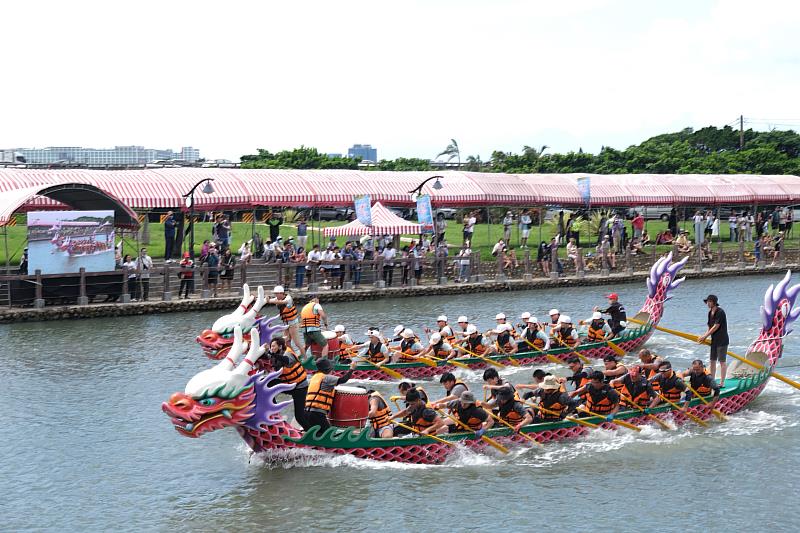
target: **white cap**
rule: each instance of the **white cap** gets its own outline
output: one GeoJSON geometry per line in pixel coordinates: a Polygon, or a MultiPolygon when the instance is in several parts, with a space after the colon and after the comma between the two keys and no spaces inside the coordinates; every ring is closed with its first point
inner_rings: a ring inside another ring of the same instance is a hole
{"type": "Polygon", "coordinates": [[[497,320],[502,320],[506,319],[506,315],[503,313],[498,313],[495,318],[497,320]]]}
{"type": "Polygon", "coordinates": [[[335,332],[345,332],[346,330],[344,326],[340,324],[341,325],[336,325],[334,329],[335,332]]]}
{"type": "Polygon", "coordinates": [[[442,321],[446,322],[448,321],[448,317],[444,315],[440,315],[439,317],[438,315],[437,321],[442,321]]]}
{"type": "Polygon", "coordinates": [[[372,337],[380,337],[381,335],[379,330],[377,329],[369,329],[366,334],[367,336],[372,337]]]}
{"type": "Polygon", "coordinates": [[[511,325],[506,323],[507,324],[499,324],[495,330],[493,330],[497,333],[502,333],[506,331],[510,331],[513,329],[511,325]]]}
{"type": "Polygon", "coordinates": [[[277,294],[280,293],[285,293],[285,290],[283,286],[279,285],[277,286],[275,286],[273,290],[273,293],[277,294]]]}
{"type": "Polygon", "coordinates": [[[399,325],[394,328],[394,335],[396,336],[401,334],[405,328],[403,325],[399,325]]]}
{"type": "Polygon", "coordinates": [[[555,315],[560,314],[559,310],[554,308],[549,311],[549,315],[551,316],[555,315]]]}
{"type": "Polygon", "coordinates": [[[468,317],[463,315],[461,316],[459,316],[457,320],[457,323],[468,323],[469,321],[468,317]]]}
{"type": "Polygon", "coordinates": [[[593,312],[591,319],[594,320],[598,320],[602,319],[602,314],[599,312],[593,312]]]}
{"type": "Polygon", "coordinates": [[[430,346],[436,344],[441,341],[442,338],[440,333],[436,332],[438,333],[433,333],[430,337],[429,342],[430,346]]]}
{"type": "Polygon", "coordinates": [[[527,320],[532,315],[528,312],[525,312],[520,315],[520,319],[525,320],[527,320]]]}
{"type": "Polygon", "coordinates": [[[470,324],[466,329],[465,333],[469,335],[476,333],[477,333],[477,329],[475,325],[470,324]]]}
{"type": "Polygon", "coordinates": [[[414,337],[414,333],[411,329],[407,328],[401,332],[401,336],[404,338],[412,338],[414,337]]]}
{"type": "Polygon", "coordinates": [[[561,315],[559,318],[558,322],[561,323],[567,323],[571,324],[572,322],[570,317],[566,315],[561,315]]]}
{"type": "Polygon", "coordinates": [[[534,316],[530,316],[527,320],[528,323],[538,323],[538,318],[534,316]]]}

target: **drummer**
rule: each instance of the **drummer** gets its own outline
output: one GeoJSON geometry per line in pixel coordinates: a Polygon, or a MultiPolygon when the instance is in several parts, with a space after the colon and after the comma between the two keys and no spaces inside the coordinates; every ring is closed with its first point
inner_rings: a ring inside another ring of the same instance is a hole
{"type": "Polygon", "coordinates": [[[428,345],[423,351],[418,354],[419,357],[429,356],[442,359],[450,359],[455,357],[456,353],[451,344],[449,344],[441,334],[436,332],[431,334],[428,345]]]}
{"type": "Polygon", "coordinates": [[[324,431],[331,427],[329,416],[333,403],[336,386],[346,383],[350,378],[357,364],[357,360],[352,362],[348,371],[340,377],[329,375],[334,366],[329,359],[323,358],[316,361],[317,371],[310,379],[305,402],[305,418],[310,427],[319,426],[319,430],[324,431]]]}
{"type": "Polygon", "coordinates": [[[369,398],[369,411],[367,417],[370,422],[372,430],[370,436],[374,438],[392,438],[394,435],[394,427],[391,422],[392,416],[392,412],[390,408],[379,392],[371,389],[367,391],[369,398]]]}

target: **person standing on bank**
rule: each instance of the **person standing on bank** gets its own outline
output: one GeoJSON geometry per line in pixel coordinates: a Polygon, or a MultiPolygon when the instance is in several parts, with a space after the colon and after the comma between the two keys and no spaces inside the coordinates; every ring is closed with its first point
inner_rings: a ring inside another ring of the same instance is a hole
{"type": "Polygon", "coordinates": [[[173,211],[168,211],[165,218],[164,223],[165,251],[164,257],[166,263],[172,263],[173,250],[176,231],[176,222],[174,216],[173,211]]]}
{"type": "Polygon", "coordinates": [[[147,301],[149,296],[149,284],[150,274],[149,270],[153,268],[153,262],[151,257],[147,253],[146,248],[141,248],[139,256],[136,261],[136,269],[138,276],[138,283],[140,287],[139,293],[141,301],[147,301]]]}
{"type": "Polygon", "coordinates": [[[710,367],[709,372],[711,377],[715,378],[717,361],[719,361],[721,373],[719,383],[720,387],[724,386],[727,368],[726,358],[729,342],[726,313],[718,304],[718,297],[713,294],[709,294],[707,298],[703,300],[707,305],[709,309],[707,322],[708,330],[698,338],[698,342],[703,343],[710,337],[711,338],[710,359],[710,367]]]}

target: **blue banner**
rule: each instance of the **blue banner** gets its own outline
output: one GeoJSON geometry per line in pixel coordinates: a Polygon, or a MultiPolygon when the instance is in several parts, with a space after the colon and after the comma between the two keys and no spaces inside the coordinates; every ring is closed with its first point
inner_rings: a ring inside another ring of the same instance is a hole
{"type": "Polygon", "coordinates": [[[358,220],[360,222],[366,226],[372,226],[371,215],[371,199],[369,195],[363,195],[361,196],[356,196],[354,200],[355,213],[358,220]]]}
{"type": "Polygon", "coordinates": [[[590,205],[591,192],[590,179],[589,177],[582,177],[577,179],[577,187],[580,194],[585,204],[588,206],[590,205]]]}
{"type": "Polygon", "coordinates": [[[424,194],[423,195],[419,195],[416,201],[417,207],[417,216],[419,224],[422,226],[421,233],[434,233],[433,213],[431,205],[430,195],[424,194]]]}

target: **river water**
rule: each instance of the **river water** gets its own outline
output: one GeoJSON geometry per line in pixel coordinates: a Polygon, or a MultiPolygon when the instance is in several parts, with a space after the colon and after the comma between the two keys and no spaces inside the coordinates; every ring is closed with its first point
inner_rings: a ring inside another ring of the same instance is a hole
{"type": "MultiPolygon", "coordinates": [[[[412,531],[487,530],[491,528],[631,531],[746,530],[797,531],[800,526],[796,505],[800,490],[800,391],[774,380],[748,409],[706,429],[690,425],[668,432],[647,427],[641,433],[597,431],[582,440],[515,449],[505,457],[462,452],[442,466],[399,465],[323,455],[296,457],[290,463],[268,464],[251,454],[231,428],[188,440],[175,432],[159,405],[208,364],[193,338],[219,315],[209,312],[0,326],[4,346],[0,366],[4,415],[0,430],[0,529],[84,531],[133,530],[281,530],[412,531]]],[[[617,286],[393,300],[326,305],[333,323],[345,322],[354,334],[376,325],[389,332],[399,320],[418,330],[426,318],[431,325],[437,314],[467,314],[485,329],[499,310],[512,316],[529,310],[541,317],[554,305],[576,318],[586,317],[609,289],[616,290],[631,314],[639,308],[646,292],[642,283],[617,286]]],[[[777,276],[687,281],[674,294],[661,324],[685,331],[702,331],[706,317],[702,297],[714,291],[728,314],[732,350],[743,353],[758,329],[758,307],[766,288],[777,276]]],[[[683,368],[693,358],[706,355],[706,349],[658,332],[647,345],[683,368]]],[[[799,378],[798,334],[787,338],[782,373],[799,378]]],[[[529,382],[531,370],[508,369],[505,374],[514,382],[529,382]]],[[[479,374],[461,374],[479,390],[479,374]]],[[[433,397],[440,397],[439,383],[425,385],[433,397]]],[[[389,395],[395,390],[391,383],[375,387],[389,395]]]]}

